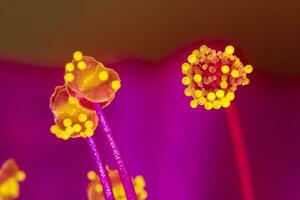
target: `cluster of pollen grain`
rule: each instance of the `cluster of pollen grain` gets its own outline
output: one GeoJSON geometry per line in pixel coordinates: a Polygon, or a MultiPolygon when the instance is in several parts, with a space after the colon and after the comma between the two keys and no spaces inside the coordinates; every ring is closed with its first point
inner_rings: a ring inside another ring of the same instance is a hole
{"type": "MultiPolygon", "coordinates": [[[[103,188],[100,182],[100,180],[96,173],[93,171],[89,171],[91,172],[88,172],[87,176],[90,182],[87,189],[88,197],[89,200],[105,200],[103,192],[103,188]]],[[[108,174],[112,184],[112,187],[115,200],[126,200],[126,195],[121,181],[117,170],[112,170],[107,167],[108,171],[108,174]]],[[[137,198],[139,200],[146,200],[148,195],[145,189],[146,184],[144,178],[141,176],[136,176],[133,180],[135,192],[136,192],[137,198]]]]}
{"type": "Polygon", "coordinates": [[[182,83],[187,87],[184,92],[186,96],[194,98],[190,102],[191,108],[197,108],[200,104],[207,110],[225,108],[229,107],[231,102],[235,97],[235,92],[239,85],[246,85],[250,82],[246,75],[249,74],[253,71],[253,67],[249,65],[244,66],[238,57],[234,55],[234,47],[230,45],[225,48],[224,52],[215,50],[208,47],[206,45],[202,45],[199,49],[194,50],[188,57],[186,62],[182,64],[182,73],[185,75],[182,79],[182,83]]]}
{"type": "Polygon", "coordinates": [[[86,108],[82,106],[78,100],[74,97],[70,96],[67,90],[64,86],[56,88],[54,94],[51,98],[51,104],[50,106],[55,116],[55,125],[51,126],[50,132],[54,134],[59,138],[66,140],[70,138],[84,137],[89,137],[93,136],[95,130],[98,122],[98,119],[95,111],[86,108]]]}
{"type": "Polygon", "coordinates": [[[20,189],[19,182],[23,182],[25,180],[26,176],[25,172],[21,171],[18,167],[14,160],[9,160],[5,162],[0,170],[0,200],[11,200],[16,199],[19,197],[19,193],[20,189]]]}
{"type": "Polygon", "coordinates": [[[91,102],[102,103],[102,107],[107,106],[113,98],[116,92],[120,89],[121,85],[120,79],[117,73],[113,70],[105,67],[102,63],[98,62],[93,58],[88,56],[84,56],[80,51],[76,51],[73,55],[73,61],[66,64],[65,69],[65,73],[64,78],[66,85],[74,91],[82,96],[91,102]]]}

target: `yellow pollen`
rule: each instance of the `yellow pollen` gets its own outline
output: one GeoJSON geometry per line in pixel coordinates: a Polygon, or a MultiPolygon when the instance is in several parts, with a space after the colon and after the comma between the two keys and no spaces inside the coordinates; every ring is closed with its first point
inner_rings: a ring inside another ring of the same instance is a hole
{"type": "Polygon", "coordinates": [[[187,73],[191,68],[191,66],[187,63],[183,63],[182,66],[182,73],[187,73]]]}
{"type": "Polygon", "coordinates": [[[220,86],[222,89],[226,89],[228,86],[228,85],[227,81],[221,81],[220,86]]]}
{"type": "Polygon", "coordinates": [[[207,96],[207,99],[210,101],[214,101],[216,97],[215,93],[213,92],[209,92],[207,96]]]}
{"type": "Polygon", "coordinates": [[[205,109],[207,110],[211,110],[213,106],[211,102],[206,102],[204,105],[205,109]]]}
{"type": "Polygon", "coordinates": [[[246,65],[244,70],[245,70],[246,73],[249,74],[253,72],[253,68],[252,65],[246,65]]]}
{"type": "Polygon", "coordinates": [[[194,76],[194,80],[196,83],[200,83],[202,80],[202,76],[199,74],[195,74],[194,76]]]}
{"type": "Polygon", "coordinates": [[[120,90],[121,84],[119,80],[114,80],[111,84],[112,89],[115,91],[117,91],[119,88],[120,90]]]}
{"type": "Polygon", "coordinates": [[[81,122],[85,122],[87,119],[88,118],[86,114],[83,113],[78,116],[78,120],[81,122]]]}
{"type": "Polygon", "coordinates": [[[72,73],[69,73],[65,74],[64,78],[65,82],[72,82],[75,78],[74,74],[72,73]]]}
{"type": "Polygon", "coordinates": [[[224,97],[225,92],[223,91],[225,90],[218,90],[216,91],[216,95],[219,99],[220,98],[224,97]]]}
{"type": "Polygon", "coordinates": [[[16,179],[21,182],[25,180],[26,179],[26,175],[24,171],[18,171],[16,174],[16,179]]]}
{"type": "Polygon", "coordinates": [[[230,102],[231,101],[234,100],[235,96],[234,92],[228,92],[226,95],[226,96],[230,102]]]}
{"type": "Polygon", "coordinates": [[[70,72],[74,71],[75,68],[73,64],[71,63],[67,63],[65,67],[66,71],[70,72]]]}
{"type": "Polygon", "coordinates": [[[98,78],[99,76],[99,80],[104,81],[108,80],[109,76],[108,72],[106,71],[102,71],[100,72],[98,78]]]}
{"type": "Polygon", "coordinates": [[[73,126],[73,130],[75,133],[79,133],[82,129],[81,125],[79,124],[74,124],[73,126]]]}
{"type": "Polygon", "coordinates": [[[196,63],[197,59],[197,57],[196,56],[192,54],[193,55],[188,56],[188,61],[191,65],[192,64],[196,63]]]}
{"type": "Polygon", "coordinates": [[[70,97],[72,96],[68,97],[68,103],[71,105],[75,105],[79,103],[78,99],[77,99],[74,97],[70,97]]]}
{"type": "Polygon", "coordinates": [[[85,136],[89,137],[93,136],[94,132],[92,129],[89,128],[84,131],[85,135],[85,136]]]}
{"type": "Polygon", "coordinates": [[[86,69],[86,63],[83,61],[79,61],[81,62],[78,62],[77,66],[79,70],[83,70],[86,69]]]}
{"type": "Polygon", "coordinates": [[[97,179],[97,176],[95,172],[93,171],[89,171],[87,175],[87,177],[90,181],[94,181],[93,180],[97,179]]]}
{"type": "Polygon", "coordinates": [[[68,127],[65,129],[65,133],[70,136],[71,135],[75,132],[74,131],[72,127],[68,127]]]}
{"type": "Polygon", "coordinates": [[[50,132],[53,134],[57,134],[60,130],[59,126],[57,125],[52,125],[50,129],[50,132]]]}
{"type": "Polygon", "coordinates": [[[200,97],[202,96],[202,91],[200,90],[196,90],[195,93],[195,97],[199,98],[200,97]]]}
{"type": "Polygon", "coordinates": [[[232,70],[231,72],[231,76],[234,78],[238,78],[239,76],[240,75],[238,70],[232,70]]]}
{"type": "Polygon", "coordinates": [[[193,99],[195,100],[190,101],[190,106],[191,108],[195,108],[199,105],[198,104],[197,100],[193,99]]]}
{"type": "Polygon", "coordinates": [[[221,101],[217,100],[216,100],[214,101],[213,102],[213,108],[215,109],[219,109],[223,106],[222,105],[221,101]]]}
{"type": "Polygon", "coordinates": [[[190,88],[186,88],[184,91],[184,94],[187,96],[192,96],[192,90],[190,88]]]}
{"type": "Polygon", "coordinates": [[[226,54],[231,55],[233,54],[235,50],[233,46],[229,45],[227,47],[226,45],[225,52],[226,54]]]}
{"type": "Polygon", "coordinates": [[[198,100],[199,105],[204,105],[206,102],[207,101],[205,97],[200,97],[198,100]]]}
{"type": "Polygon", "coordinates": [[[188,77],[183,77],[182,80],[183,85],[189,85],[191,81],[192,80],[188,77]]]}
{"type": "Polygon", "coordinates": [[[97,184],[95,187],[95,191],[98,193],[102,192],[103,190],[103,188],[101,184],[97,184]]]}
{"type": "Polygon", "coordinates": [[[196,56],[199,55],[200,51],[199,53],[199,50],[193,50],[192,54],[196,56]]]}
{"type": "Polygon", "coordinates": [[[244,80],[243,78],[242,85],[247,85],[251,82],[250,81],[248,78],[245,78],[244,80]]]}
{"type": "Polygon", "coordinates": [[[222,73],[227,74],[230,70],[229,66],[225,65],[221,67],[221,69],[222,73]]]}
{"type": "Polygon", "coordinates": [[[140,176],[136,176],[134,180],[134,183],[140,187],[138,188],[144,188],[146,184],[144,178],[143,177],[139,175],[140,176]]]}
{"type": "Polygon", "coordinates": [[[230,106],[230,102],[228,98],[224,97],[221,99],[222,106],[225,108],[228,108],[230,106]]]}
{"type": "Polygon", "coordinates": [[[204,53],[207,48],[207,46],[205,45],[201,45],[200,49],[199,49],[201,53],[204,53]]]}
{"type": "Polygon", "coordinates": [[[69,127],[72,126],[72,120],[68,118],[67,118],[63,120],[63,124],[65,127],[69,127]]]}
{"type": "Polygon", "coordinates": [[[74,60],[79,61],[83,58],[83,56],[82,52],[78,51],[77,51],[75,52],[74,52],[73,56],[74,60]]]}
{"type": "Polygon", "coordinates": [[[85,126],[86,128],[90,128],[90,129],[94,128],[94,123],[91,121],[89,120],[85,122],[85,126]]]}

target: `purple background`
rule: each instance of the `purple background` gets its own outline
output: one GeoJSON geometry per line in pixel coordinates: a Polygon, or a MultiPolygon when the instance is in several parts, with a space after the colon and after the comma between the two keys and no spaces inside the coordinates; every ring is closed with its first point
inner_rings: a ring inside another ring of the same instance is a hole
{"type": "MultiPolygon", "coordinates": [[[[235,164],[233,149],[229,134],[224,111],[206,111],[202,109],[192,110],[189,106],[189,99],[183,95],[184,87],[181,83],[181,64],[192,48],[187,48],[172,55],[158,63],[147,63],[132,59],[125,60],[107,66],[118,70],[122,80],[122,87],[112,104],[104,111],[117,138],[132,175],[143,175],[147,182],[147,190],[149,194],[149,200],[201,200],[241,200],[239,181],[235,164]]],[[[75,139],[64,141],[57,139],[48,131],[54,121],[49,106],[49,98],[55,86],[63,83],[63,67],[49,68],[1,60],[0,65],[1,112],[0,117],[0,163],[13,157],[27,174],[27,179],[21,186],[21,200],[45,200],[86,199],[87,171],[94,168],[87,142],[83,139],[75,139]]],[[[256,71],[250,77],[252,83],[246,87],[239,88],[235,102],[238,108],[245,137],[255,192],[257,200],[295,200],[300,198],[300,161],[299,90],[300,85],[299,81],[300,75],[288,76],[277,76],[256,71]]],[[[110,159],[111,154],[101,137],[100,129],[96,134],[96,140],[101,153],[112,167],[114,164],[110,159]]],[[[63,66],[64,62],[57,65],[63,66]]]]}

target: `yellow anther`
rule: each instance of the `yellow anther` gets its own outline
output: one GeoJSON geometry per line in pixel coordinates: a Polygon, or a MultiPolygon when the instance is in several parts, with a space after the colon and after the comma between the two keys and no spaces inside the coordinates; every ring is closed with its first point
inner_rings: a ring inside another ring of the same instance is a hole
{"type": "Polygon", "coordinates": [[[78,120],[81,122],[85,122],[88,118],[86,114],[83,113],[78,116],[78,120]]]}
{"type": "Polygon", "coordinates": [[[64,75],[64,78],[65,82],[72,82],[75,78],[74,74],[72,73],[68,73],[64,75]]]}
{"type": "Polygon", "coordinates": [[[86,69],[86,63],[84,61],[80,61],[79,63],[78,61],[77,67],[79,70],[83,70],[86,69]]]}
{"type": "Polygon", "coordinates": [[[189,85],[191,81],[192,80],[188,77],[183,77],[182,79],[182,83],[185,85],[189,85]]]}
{"type": "Polygon", "coordinates": [[[102,71],[100,72],[98,78],[99,76],[99,80],[104,81],[108,80],[109,76],[108,72],[106,71],[102,71]]]}
{"type": "Polygon", "coordinates": [[[103,190],[103,188],[101,184],[97,184],[95,187],[95,190],[97,193],[101,193],[103,190]]]}
{"type": "Polygon", "coordinates": [[[206,51],[207,47],[206,45],[201,45],[200,49],[199,49],[201,53],[204,53],[206,51]]]}
{"type": "Polygon", "coordinates": [[[188,62],[192,64],[196,63],[197,59],[197,57],[196,56],[192,54],[193,55],[188,56],[188,62]]]}
{"type": "Polygon", "coordinates": [[[219,109],[223,106],[222,105],[221,101],[217,100],[216,100],[214,101],[213,102],[213,108],[215,109],[219,109]]]}
{"type": "Polygon", "coordinates": [[[81,137],[85,138],[86,137],[84,132],[80,132],[79,136],[80,134],[80,138],[81,137]]]}
{"type": "Polygon", "coordinates": [[[187,96],[192,96],[192,90],[190,88],[186,88],[184,91],[184,94],[187,96]]]}
{"type": "Polygon", "coordinates": [[[78,51],[74,52],[73,56],[74,60],[78,61],[82,59],[83,57],[83,56],[82,52],[78,51]]]}
{"type": "Polygon", "coordinates": [[[225,90],[218,90],[216,91],[216,95],[219,99],[220,98],[224,97],[225,92],[223,91],[225,90]]]}
{"type": "Polygon", "coordinates": [[[65,67],[66,71],[70,72],[74,71],[75,67],[74,67],[73,63],[67,63],[65,67]]]}
{"type": "Polygon", "coordinates": [[[193,80],[197,83],[200,83],[202,80],[202,76],[199,74],[195,74],[193,78],[195,79],[193,80]]]}
{"type": "Polygon", "coordinates": [[[65,129],[65,133],[70,136],[71,135],[75,132],[74,131],[72,127],[68,127],[65,129]]]}
{"type": "Polygon", "coordinates": [[[196,90],[195,93],[195,97],[200,98],[202,95],[202,91],[200,90],[196,90]]]}
{"type": "Polygon", "coordinates": [[[231,101],[234,100],[235,96],[234,92],[228,92],[226,95],[226,96],[230,102],[231,101]]]}
{"type": "Polygon", "coordinates": [[[240,74],[239,71],[234,69],[234,70],[231,71],[231,76],[234,78],[238,78],[240,74]]]}
{"type": "Polygon", "coordinates": [[[242,85],[247,85],[251,82],[250,81],[248,78],[245,78],[244,80],[243,78],[242,85]]]}
{"type": "Polygon", "coordinates": [[[196,56],[199,55],[199,50],[193,50],[192,54],[196,56]]]}
{"type": "Polygon", "coordinates": [[[183,63],[182,66],[182,73],[187,73],[191,68],[191,66],[187,63],[183,63]]]}
{"type": "Polygon", "coordinates": [[[60,130],[59,126],[57,125],[52,125],[50,129],[50,132],[53,134],[57,134],[60,130]]]}
{"type": "Polygon", "coordinates": [[[16,179],[20,182],[24,181],[26,179],[26,175],[24,171],[18,171],[16,174],[16,179]]]}
{"type": "Polygon", "coordinates": [[[198,104],[197,100],[193,99],[195,100],[190,101],[190,107],[193,108],[197,108],[198,104]]]}
{"type": "Polygon", "coordinates": [[[207,110],[211,110],[213,108],[213,104],[210,102],[206,102],[204,105],[205,109],[207,110]]]}
{"type": "Polygon", "coordinates": [[[253,72],[253,68],[252,65],[246,65],[244,71],[245,69],[246,74],[247,72],[248,74],[253,72]]]}
{"type": "Polygon", "coordinates": [[[204,105],[206,103],[207,99],[204,97],[200,97],[198,100],[199,105],[204,105]]]}
{"type": "Polygon", "coordinates": [[[67,140],[70,138],[70,134],[65,133],[62,135],[62,139],[67,140]]]}
{"type": "Polygon", "coordinates": [[[86,128],[90,128],[90,129],[94,128],[94,123],[91,121],[89,120],[85,122],[85,126],[86,128]]]}
{"type": "Polygon", "coordinates": [[[136,176],[134,180],[135,185],[136,185],[140,188],[144,188],[146,184],[144,179],[143,176],[139,176],[141,175],[137,176],[136,176]]]}
{"type": "Polygon", "coordinates": [[[227,97],[223,97],[221,100],[222,105],[224,108],[228,108],[230,106],[230,102],[228,98],[227,97]]]}
{"type": "Polygon", "coordinates": [[[113,82],[112,80],[111,86],[114,91],[117,91],[119,88],[120,90],[121,84],[119,80],[114,80],[113,82]]]}
{"type": "Polygon", "coordinates": [[[231,55],[233,54],[235,50],[233,46],[229,45],[227,47],[226,45],[225,52],[226,54],[231,55]]]}
{"type": "Polygon", "coordinates": [[[67,118],[63,120],[63,124],[65,127],[69,127],[72,126],[72,120],[68,118],[67,118]]]}
{"type": "Polygon", "coordinates": [[[225,81],[224,80],[226,81],[228,78],[228,76],[226,75],[222,75],[221,78],[221,80],[225,81]]]}
{"type": "Polygon", "coordinates": [[[79,103],[78,99],[77,99],[74,97],[69,96],[68,99],[68,103],[71,105],[75,105],[79,103]]]}
{"type": "Polygon", "coordinates": [[[230,70],[229,66],[225,65],[221,67],[221,69],[222,73],[227,74],[230,70]]]}
{"type": "Polygon", "coordinates": [[[209,92],[207,96],[207,99],[210,101],[214,101],[216,98],[216,96],[214,92],[209,92]]]}
{"type": "Polygon", "coordinates": [[[85,132],[84,130],[85,136],[90,137],[94,135],[94,133],[93,129],[88,128],[87,130],[86,128],[85,132]]]}
{"type": "Polygon", "coordinates": [[[97,175],[96,174],[94,171],[89,171],[87,174],[87,178],[91,181],[96,180],[97,179],[97,175]]]}
{"type": "Polygon", "coordinates": [[[79,124],[74,124],[73,126],[73,130],[75,133],[79,133],[82,129],[81,125],[79,124]]]}
{"type": "Polygon", "coordinates": [[[220,86],[222,89],[226,89],[228,86],[228,85],[227,81],[221,81],[220,86]]]}

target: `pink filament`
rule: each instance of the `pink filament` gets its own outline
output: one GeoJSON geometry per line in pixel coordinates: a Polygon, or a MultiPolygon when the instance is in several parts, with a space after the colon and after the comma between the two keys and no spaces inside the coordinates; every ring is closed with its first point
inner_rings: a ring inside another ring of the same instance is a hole
{"type": "Polygon", "coordinates": [[[237,110],[234,104],[232,104],[226,111],[227,119],[234,148],[235,154],[236,164],[238,169],[241,185],[242,195],[244,200],[255,200],[255,196],[254,194],[251,176],[248,161],[245,144],[238,114],[237,110]]]}
{"type": "Polygon", "coordinates": [[[114,200],[114,196],[112,190],[112,186],[107,172],[105,168],[105,165],[102,159],[101,159],[97,150],[95,142],[93,137],[89,137],[87,140],[92,154],[97,167],[98,173],[99,173],[100,181],[103,187],[104,195],[105,199],[108,200],[114,200]]]}
{"type": "Polygon", "coordinates": [[[99,104],[94,104],[94,108],[96,109],[97,115],[99,119],[99,123],[103,130],[104,134],[104,135],[110,146],[111,147],[115,162],[117,163],[117,166],[122,183],[126,194],[127,200],[137,200],[136,194],[133,185],[132,179],[129,173],[126,165],[123,159],[122,158],[120,151],[112,133],[112,132],[106,119],[99,104]]]}

